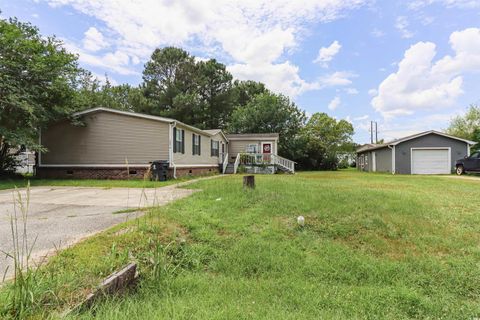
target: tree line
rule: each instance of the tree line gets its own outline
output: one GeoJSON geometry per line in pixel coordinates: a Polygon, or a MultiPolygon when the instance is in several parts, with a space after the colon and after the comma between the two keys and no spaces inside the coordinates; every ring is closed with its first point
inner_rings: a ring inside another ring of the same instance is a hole
{"type": "MultiPolygon", "coordinates": [[[[450,134],[458,137],[466,139],[471,141],[480,142],[480,107],[476,105],[470,105],[470,106],[465,114],[461,116],[457,116],[452,119],[449,126],[446,131],[450,134]]],[[[471,148],[471,152],[480,151],[480,144],[478,143],[471,148]]]]}
{"type": "Polygon", "coordinates": [[[316,113],[307,119],[305,112],[286,96],[269,91],[261,82],[235,80],[224,64],[212,59],[200,60],[181,48],[169,47],[155,49],[150,58],[144,66],[141,83],[137,86],[127,84],[113,85],[108,79],[102,83],[88,71],[79,66],[78,57],[65,49],[61,41],[54,37],[43,37],[35,26],[11,18],[0,22],[0,174],[12,171],[15,165],[15,155],[20,146],[37,151],[47,151],[38,141],[39,131],[55,121],[66,118],[76,123],[72,116],[74,112],[96,107],[105,107],[173,118],[202,129],[220,128],[230,133],[280,133],[279,154],[297,162],[300,169],[334,169],[338,166],[337,153],[353,152],[353,127],[348,121],[335,119],[324,113],[316,113]]]}

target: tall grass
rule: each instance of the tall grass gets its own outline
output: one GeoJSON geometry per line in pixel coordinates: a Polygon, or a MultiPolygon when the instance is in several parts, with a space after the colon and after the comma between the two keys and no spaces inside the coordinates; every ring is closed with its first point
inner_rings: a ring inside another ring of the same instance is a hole
{"type": "MultiPolygon", "coordinates": [[[[134,214],[135,221],[131,223],[129,232],[140,234],[145,233],[152,236],[146,241],[142,241],[141,245],[149,249],[136,251],[117,240],[112,240],[108,251],[103,252],[104,260],[100,266],[96,268],[87,262],[83,266],[81,261],[71,260],[72,266],[63,265],[60,269],[54,264],[49,263],[43,268],[38,269],[32,261],[32,253],[37,239],[28,239],[27,232],[30,203],[30,181],[24,192],[15,187],[13,194],[14,209],[10,218],[12,248],[11,252],[2,252],[13,261],[11,268],[2,275],[4,286],[0,292],[0,319],[23,319],[35,315],[41,314],[42,319],[47,306],[53,306],[65,303],[78,302],[78,297],[85,297],[85,285],[93,289],[100,280],[127,263],[133,261],[142,262],[142,278],[150,279],[150,283],[157,283],[163,281],[179,271],[179,266],[188,264],[186,258],[182,258],[183,250],[183,241],[175,241],[168,243],[161,241],[157,236],[163,232],[158,227],[158,222],[153,220],[159,218],[147,213],[143,219],[138,219],[141,211],[159,205],[156,188],[151,197],[147,194],[146,189],[152,187],[150,180],[151,170],[145,172],[144,177],[133,186],[141,188],[138,203],[134,203],[131,198],[131,186],[127,183],[126,212],[131,210],[134,214]],[[61,293],[64,289],[61,282],[70,281],[69,291],[77,289],[78,293],[72,294],[73,298],[68,298],[67,302],[61,293]],[[13,276],[12,280],[6,279],[8,271],[13,276]],[[67,271],[74,266],[75,272],[71,273],[67,271]],[[85,282],[86,277],[91,278],[85,282]]],[[[127,159],[125,159],[127,181],[131,181],[130,167],[127,159]]],[[[57,249],[55,254],[62,256],[64,252],[57,249]]],[[[127,214],[125,223],[131,218],[127,214]]],[[[93,247],[90,254],[95,255],[93,247]]]]}
{"type": "MultiPolygon", "coordinates": [[[[13,193],[13,212],[10,217],[10,222],[12,242],[12,251],[8,252],[2,251],[7,257],[13,260],[13,274],[14,278],[7,296],[7,303],[1,310],[2,315],[11,317],[15,319],[23,319],[35,302],[36,295],[37,269],[31,261],[33,249],[37,238],[30,242],[28,238],[27,229],[29,205],[30,205],[30,184],[28,183],[24,197],[19,189],[15,189],[13,193]]],[[[8,271],[8,267],[3,277],[4,282],[8,271]]]]}

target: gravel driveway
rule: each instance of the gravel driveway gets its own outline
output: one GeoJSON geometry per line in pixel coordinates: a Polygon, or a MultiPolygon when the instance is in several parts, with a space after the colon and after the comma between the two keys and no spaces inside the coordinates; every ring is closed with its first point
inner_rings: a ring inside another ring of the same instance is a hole
{"type": "MultiPolygon", "coordinates": [[[[182,198],[191,194],[196,190],[180,189],[172,185],[155,189],[119,188],[53,187],[32,187],[30,193],[30,203],[28,212],[27,229],[28,242],[32,243],[37,238],[32,255],[35,260],[39,260],[44,256],[54,253],[56,248],[64,248],[86,237],[137,216],[138,213],[113,213],[119,210],[166,204],[174,200],[182,198]]],[[[0,250],[7,252],[12,252],[11,217],[15,210],[13,190],[0,191],[0,250]]],[[[12,260],[0,252],[0,284],[7,269],[6,278],[12,277],[12,260]]],[[[27,190],[21,189],[20,193],[24,198],[27,190]]],[[[23,228],[21,220],[18,218],[19,228],[23,228]]],[[[17,207],[17,215],[22,216],[17,207]]]]}

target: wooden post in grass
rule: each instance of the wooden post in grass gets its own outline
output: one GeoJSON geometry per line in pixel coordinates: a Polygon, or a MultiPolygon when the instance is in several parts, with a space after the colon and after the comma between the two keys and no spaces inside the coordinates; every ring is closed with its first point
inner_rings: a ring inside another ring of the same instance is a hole
{"type": "Polygon", "coordinates": [[[249,176],[244,176],[243,179],[243,186],[245,190],[245,188],[254,189],[255,187],[255,176],[251,175],[249,176]]]}

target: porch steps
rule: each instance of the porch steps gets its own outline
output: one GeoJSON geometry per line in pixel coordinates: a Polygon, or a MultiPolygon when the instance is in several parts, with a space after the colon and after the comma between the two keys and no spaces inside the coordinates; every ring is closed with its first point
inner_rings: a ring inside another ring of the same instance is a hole
{"type": "Polygon", "coordinates": [[[265,157],[265,154],[242,154],[238,153],[235,163],[229,163],[226,165],[224,174],[235,174],[235,167],[239,165],[260,165],[275,166],[279,170],[288,173],[295,174],[295,162],[285,158],[275,155],[268,154],[268,157],[265,157]],[[242,158],[239,156],[242,155],[242,158]]]}
{"type": "Polygon", "coordinates": [[[277,169],[285,173],[294,174],[294,170],[293,172],[292,169],[289,168],[279,164],[277,164],[277,169]]]}
{"type": "Polygon", "coordinates": [[[234,164],[232,163],[228,163],[225,170],[224,174],[233,174],[234,172],[234,164]]]}

